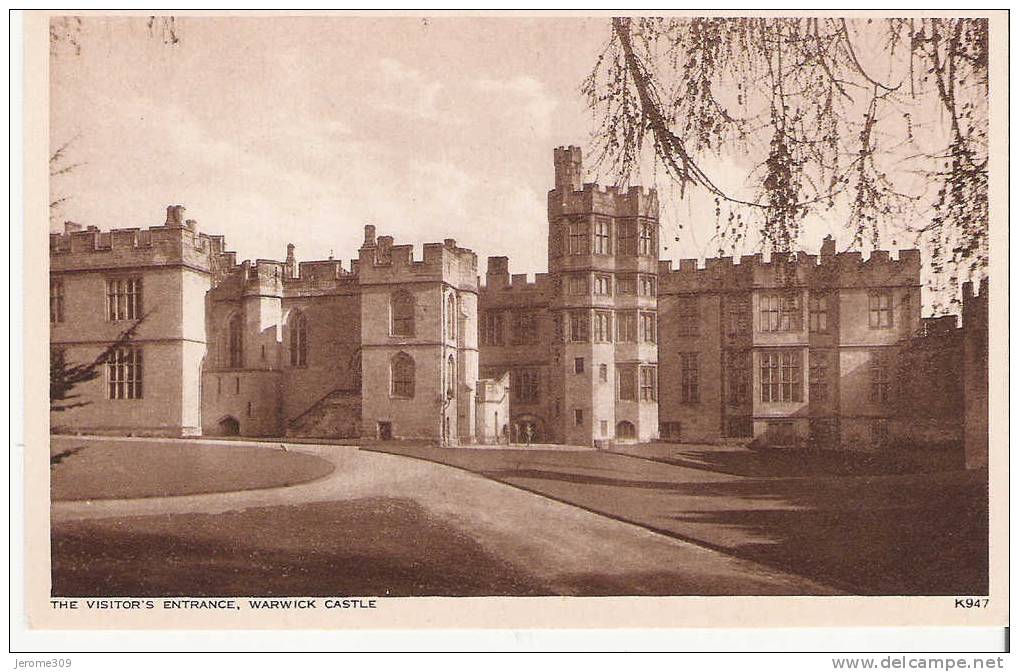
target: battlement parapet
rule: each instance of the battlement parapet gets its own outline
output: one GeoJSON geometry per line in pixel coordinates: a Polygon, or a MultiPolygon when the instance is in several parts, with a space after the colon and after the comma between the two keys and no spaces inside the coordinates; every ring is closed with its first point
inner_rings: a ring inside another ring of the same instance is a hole
{"type": "Polygon", "coordinates": [[[95,226],[83,227],[75,222],[66,222],[64,233],[50,233],[49,247],[51,267],[53,271],[184,265],[203,271],[217,273],[225,267],[232,267],[236,261],[234,253],[226,251],[223,236],[212,236],[198,232],[196,222],[191,219],[177,226],[174,219],[170,224],[143,229],[132,227],[101,231],[95,226]]]}
{"type": "Polygon", "coordinates": [[[659,213],[659,203],[656,189],[637,186],[632,186],[624,190],[615,186],[602,186],[592,183],[584,183],[582,190],[571,190],[555,189],[548,193],[548,212],[551,220],[562,216],[580,214],[599,214],[615,217],[642,217],[658,219],[659,213]]]}
{"type": "Polygon", "coordinates": [[[361,247],[356,265],[351,265],[363,284],[386,283],[399,281],[430,280],[441,280],[465,289],[477,289],[477,256],[472,250],[459,247],[454,239],[446,239],[440,243],[424,243],[420,260],[415,258],[414,245],[394,245],[392,236],[381,236],[374,238],[374,227],[370,230],[366,227],[365,244],[361,247]]]}
{"type": "Polygon", "coordinates": [[[737,264],[732,257],[707,258],[702,265],[697,259],[680,259],[678,268],[674,269],[671,261],[659,261],[659,286],[661,292],[689,292],[759,287],[783,287],[819,284],[823,286],[884,286],[919,285],[921,262],[919,251],[914,249],[900,250],[896,259],[887,250],[874,250],[865,261],[861,253],[855,251],[836,254],[773,253],[767,258],[761,253],[742,256],[737,264]]]}
{"type": "Polygon", "coordinates": [[[552,279],[550,273],[537,273],[533,277],[528,274],[509,274],[508,257],[489,257],[487,272],[483,282],[479,277],[479,289],[483,294],[490,296],[496,293],[502,293],[518,295],[533,295],[538,298],[548,293],[552,288],[552,279]]]}

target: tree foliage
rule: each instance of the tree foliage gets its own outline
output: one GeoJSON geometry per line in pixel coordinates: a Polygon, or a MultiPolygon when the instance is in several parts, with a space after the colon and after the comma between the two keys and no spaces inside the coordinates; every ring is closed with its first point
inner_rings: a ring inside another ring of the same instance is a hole
{"type": "Polygon", "coordinates": [[[756,236],[759,246],[776,252],[796,249],[803,222],[819,214],[842,220],[852,234],[850,247],[877,246],[883,237],[907,236],[927,248],[935,295],[955,301],[959,281],[983,274],[987,266],[988,23],[980,18],[841,19],[833,18],[698,17],[694,18],[613,18],[611,37],[582,88],[598,123],[596,161],[626,180],[639,169],[647,149],[682,190],[701,189],[714,199],[718,249],[733,252],[756,236]],[[709,172],[723,157],[750,162],[741,180],[709,172]]]}

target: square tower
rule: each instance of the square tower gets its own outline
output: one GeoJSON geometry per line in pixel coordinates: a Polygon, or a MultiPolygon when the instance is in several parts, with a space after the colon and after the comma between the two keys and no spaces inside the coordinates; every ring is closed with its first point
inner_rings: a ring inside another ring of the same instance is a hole
{"type": "Polygon", "coordinates": [[[657,273],[659,241],[658,204],[656,191],[634,186],[626,190],[581,183],[582,155],[580,147],[569,146],[554,149],[556,182],[548,197],[550,299],[548,305],[554,321],[550,383],[553,410],[563,442],[589,445],[604,441],[648,441],[658,437],[657,273]]]}

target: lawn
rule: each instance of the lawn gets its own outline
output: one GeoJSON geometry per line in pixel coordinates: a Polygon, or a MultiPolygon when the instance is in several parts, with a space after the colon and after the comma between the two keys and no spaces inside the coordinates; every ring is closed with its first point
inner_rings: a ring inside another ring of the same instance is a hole
{"type": "Polygon", "coordinates": [[[731,554],[805,576],[859,595],[931,595],[986,594],[988,585],[988,506],[986,472],[954,472],[896,475],[840,476],[794,476],[757,454],[740,455],[731,448],[698,449],[698,456],[672,463],[603,452],[554,452],[438,448],[419,445],[395,444],[375,448],[454,465],[531,491],[731,554]],[[753,468],[739,461],[755,462],[753,468]]]}
{"type": "Polygon", "coordinates": [[[51,454],[83,448],[65,457],[51,469],[51,499],[55,501],[136,498],[183,495],[278,487],[311,481],[329,475],[335,467],[320,457],[295,451],[294,445],[286,452],[269,447],[214,445],[176,441],[155,441],[149,442],[77,440],[69,437],[51,437],[51,454]]]}
{"type": "Polygon", "coordinates": [[[513,568],[452,526],[430,517],[422,507],[408,499],[377,497],[346,501],[254,508],[227,513],[144,516],[63,522],[52,527],[52,594],[56,596],[364,596],[535,595],[552,592],[539,581],[513,568]]]}

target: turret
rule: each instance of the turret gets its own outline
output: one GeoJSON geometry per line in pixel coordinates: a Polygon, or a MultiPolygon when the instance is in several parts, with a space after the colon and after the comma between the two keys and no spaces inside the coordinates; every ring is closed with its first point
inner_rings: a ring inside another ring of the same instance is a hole
{"type": "Polygon", "coordinates": [[[559,147],[554,149],[555,180],[555,189],[559,191],[580,191],[582,187],[582,152],[580,147],[572,146],[566,147],[559,147]]]}

